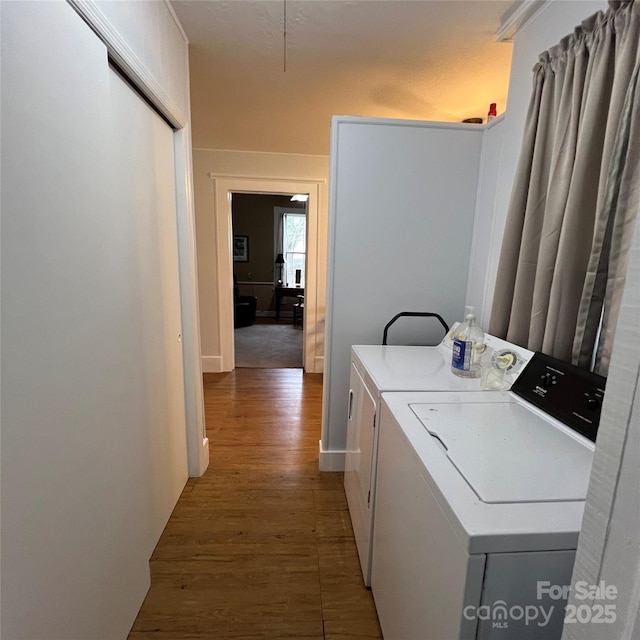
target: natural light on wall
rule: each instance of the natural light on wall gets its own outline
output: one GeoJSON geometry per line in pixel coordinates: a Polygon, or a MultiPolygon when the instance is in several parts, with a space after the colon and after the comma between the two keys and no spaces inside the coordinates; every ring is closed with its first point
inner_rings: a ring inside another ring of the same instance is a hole
{"type": "Polygon", "coordinates": [[[308,201],[309,195],[307,194],[296,194],[291,197],[291,201],[294,202],[304,202],[308,201]]]}

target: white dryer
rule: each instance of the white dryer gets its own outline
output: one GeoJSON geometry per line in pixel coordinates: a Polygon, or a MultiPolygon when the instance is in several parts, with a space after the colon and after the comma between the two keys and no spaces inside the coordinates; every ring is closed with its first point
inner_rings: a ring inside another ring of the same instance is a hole
{"type": "MultiPolygon", "coordinates": [[[[433,392],[448,391],[481,392],[480,379],[461,378],[451,373],[452,340],[450,332],[437,347],[358,345],[352,347],[344,483],[352,523],[365,585],[371,586],[371,535],[374,517],[374,506],[376,486],[376,463],[378,452],[378,428],[382,393],[388,392],[423,391],[433,392]]],[[[532,352],[490,335],[486,335],[486,346],[495,350],[508,349],[516,355],[510,374],[511,380],[515,379],[532,356],[532,352]]]]}
{"type": "Polygon", "coordinates": [[[537,353],[509,392],[459,393],[383,393],[378,462],[372,562],[372,590],[385,640],[533,639],[560,640],[566,600],[553,598],[570,582],[591,467],[605,379],[537,353]]]}

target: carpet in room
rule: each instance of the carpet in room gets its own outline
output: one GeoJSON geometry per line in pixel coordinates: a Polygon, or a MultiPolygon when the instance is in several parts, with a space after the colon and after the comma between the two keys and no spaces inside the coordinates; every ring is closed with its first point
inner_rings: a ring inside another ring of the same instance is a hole
{"type": "Polygon", "coordinates": [[[288,324],[255,324],[248,327],[234,329],[235,343],[235,367],[240,368],[301,368],[303,364],[302,354],[303,342],[303,332],[301,327],[288,324]]]}

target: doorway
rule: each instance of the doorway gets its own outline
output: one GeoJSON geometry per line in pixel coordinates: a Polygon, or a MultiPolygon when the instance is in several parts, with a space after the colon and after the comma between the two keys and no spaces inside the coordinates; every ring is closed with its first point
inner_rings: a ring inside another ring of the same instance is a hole
{"type": "Polygon", "coordinates": [[[320,304],[324,310],[324,282],[318,281],[319,239],[318,211],[320,194],[320,182],[263,178],[212,176],[214,188],[216,253],[215,257],[217,278],[215,303],[218,322],[217,327],[220,355],[215,357],[215,371],[232,371],[235,367],[234,312],[233,295],[233,238],[231,205],[233,194],[246,193],[281,195],[302,193],[310,195],[306,207],[307,217],[307,237],[303,337],[303,366],[306,373],[322,372],[322,358],[317,355],[324,342],[324,326],[318,318],[320,304]]]}
{"type": "Polygon", "coordinates": [[[275,194],[231,192],[231,206],[233,249],[234,355],[236,368],[303,368],[304,287],[306,270],[307,214],[306,199],[300,194],[275,194]]]}

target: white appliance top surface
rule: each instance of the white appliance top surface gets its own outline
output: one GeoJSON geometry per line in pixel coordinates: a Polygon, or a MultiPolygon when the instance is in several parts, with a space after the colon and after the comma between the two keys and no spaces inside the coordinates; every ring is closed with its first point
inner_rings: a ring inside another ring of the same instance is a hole
{"type": "Polygon", "coordinates": [[[554,427],[519,403],[458,403],[452,404],[412,404],[411,408],[428,431],[444,445],[448,458],[482,501],[488,503],[502,503],[585,500],[593,455],[593,451],[564,431],[554,427]]]}
{"type": "Polygon", "coordinates": [[[594,445],[588,441],[511,393],[503,391],[485,391],[471,394],[456,392],[395,392],[382,394],[381,432],[390,428],[391,420],[396,423],[426,481],[460,541],[469,553],[512,552],[557,549],[575,549],[581,524],[594,445]],[[427,429],[435,431],[448,447],[448,451],[427,429]]]}
{"type": "MultiPolygon", "coordinates": [[[[454,375],[451,371],[452,345],[451,330],[438,346],[356,345],[352,346],[352,357],[359,369],[378,392],[392,391],[481,391],[480,378],[464,378],[454,375]]],[[[485,336],[486,344],[494,349],[511,348],[520,355],[523,363],[527,363],[534,353],[488,334],[485,336]]]]}
{"type": "Polygon", "coordinates": [[[480,380],[457,377],[451,371],[451,352],[442,347],[386,346],[363,345],[352,347],[357,366],[368,374],[378,391],[445,390],[480,390],[480,380]]]}

